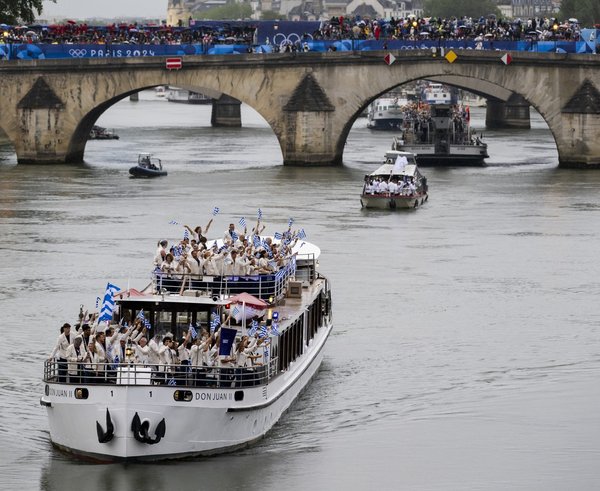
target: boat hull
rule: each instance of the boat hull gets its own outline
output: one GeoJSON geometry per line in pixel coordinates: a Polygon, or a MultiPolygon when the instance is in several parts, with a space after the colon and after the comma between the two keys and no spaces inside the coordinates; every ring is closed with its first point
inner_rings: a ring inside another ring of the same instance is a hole
{"type": "Polygon", "coordinates": [[[436,146],[432,144],[418,145],[420,144],[407,144],[398,146],[397,150],[414,153],[417,163],[422,166],[433,165],[447,165],[454,166],[463,165],[468,166],[485,165],[485,159],[489,157],[487,150],[487,145],[450,145],[447,151],[444,152],[436,151],[436,146]]]}
{"type": "Polygon", "coordinates": [[[428,199],[428,193],[422,193],[411,196],[401,196],[385,194],[378,195],[362,194],[361,197],[361,204],[363,208],[378,209],[415,209],[426,203],[428,199]]]}
{"type": "Polygon", "coordinates": [[[129,172],[132,177],[143,178],[151,178],[156,177],[167,176],[167,171],[163,170],[155,170],[144,168],[137,166],[129,168],[129,172]]]}
{"type": "Polygon", "coordinates": [[[228,452],[248,445],[263,437],[274,425],[315,375],[323,359],[323,349],[332,327],[330,323],[320,330],[302,356],[292,363],[287,371],[270,380],[269,384],[250,388],[211,388],[177,387],[149,385],[142,386],[113,384],[78,386],[63,384],[46,384],[46,394],[40,402],[47,408],[52,443],[58,448],[76,455],[99,461],[148,461],[180,458],[228,452]],[[163,438],[156,444],[140,442],[133,437],[132,423],[137,413],[142,422],[148,420],[150,437],[154,436],[159,422],[164,419],[166,431],[163,438]],[[114,436],[108,443],[100,443],[96,428],[97,422],[103,429],[107,428],[106,414],[108,409],[114,428],[114,436]],[[191,392],[191,401],[174,401],[176,390],[191,392]],[[89,390],[89,396],[86,400],[76,399],[73,394],[77,387],[89,390]]]}
{"type": "Polygon", "coordinates": [[[393,131],[399,130],[402,126],[403,118],[386,118],[384,119],[369,119],[367,123],[367,127],[374,130],[393,131]]]}

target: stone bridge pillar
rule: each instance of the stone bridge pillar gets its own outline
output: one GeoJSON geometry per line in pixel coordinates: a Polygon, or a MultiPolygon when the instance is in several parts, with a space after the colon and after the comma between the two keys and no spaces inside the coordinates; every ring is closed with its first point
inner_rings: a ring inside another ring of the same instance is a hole
{"type": "Polygon", "coordinates": [[[585,80],[556,116],[546,119],[555,138],[559,155],[559,163],[561,167],[578,168],[600,168],[600,92],[590,80],[585,80]]]}
{"type": "Polygon", "coordinates": [[[211,125],[214,127],[241,127],[241,102],[238,100],[223,93],[218,99],[213,99],[211,117],[211,125]]]}
{"type": "Polygon", "coordinates": [[[284,165],[337,165],[342,163],[342,154],[343,144],[340,148],[340,126],[335,117],[336,109],[310,72],[299,83],[288,102],[283,108],[283,116],[281,120],[272,125],[279,138],[283,156],[284,165]]]}
{"type": "Polygon", "coordinates": [[[492,98],[488,98],[487,102],[486,117],[486,127],[491,129],[506,128],[530,129],[530,104],[521,96],[513,93],[506,102],[492,98]]]}

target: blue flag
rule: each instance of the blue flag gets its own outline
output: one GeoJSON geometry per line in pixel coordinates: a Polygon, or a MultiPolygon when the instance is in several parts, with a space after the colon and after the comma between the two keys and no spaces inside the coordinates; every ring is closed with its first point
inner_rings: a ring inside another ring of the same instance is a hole
{"type": "Polygon", "coordinates": [[[183,238],[185,239],[189,239],[189,233],[187,229],[184,229],[184,231],[183,238]]]}
{"type": "Polygon", "coordinates": [[[214,207],[213,210],[213,216],[216,216],[219,212],[219,210],[220,212],[219,207],[214,207]]]}
{"type": "Polygon", "coordinates": [[[259,208],[257,212],[257,216],[259,220],[262,219],[262,210],[259,208]]]}
{"type": "Polygon", "coordinates": [[[237,331],[236,329],[221,327],[220,335],[219,350],[219,356],[229,356],[231,352],[237,331]]]}
{"type": "Polygon", "coordinates": [[[192,339],[196,339],[198,335],[196,330],[194,326],[191,323],[189,327],[192,339]]]}
{"type": "Polygon", "coordinates": [[[245,228],[246,226],[246,222],[245,217],[241,217],[243,218],[240,218],[239,223],[240,226],[245,228]]]}
{"type": "Polygon", "coordinates": [[[177,384],[176,385],[176,381],[173,377],[169,379],[167,383],[169,387],[170,386],[176,386],[177,384]]]}
{"type": "Polygon", "coordinates": [[[281,240],[283,236],[282,233],[276,232],[274,234],[274,238],[278,240],[281,240]]]}
{"type": "Polygon", "coordinates": [[[305,229],[301,229],[297,234],[298,238],[302,240],[306,238],[306,234],[304,230],[305,229]]]}

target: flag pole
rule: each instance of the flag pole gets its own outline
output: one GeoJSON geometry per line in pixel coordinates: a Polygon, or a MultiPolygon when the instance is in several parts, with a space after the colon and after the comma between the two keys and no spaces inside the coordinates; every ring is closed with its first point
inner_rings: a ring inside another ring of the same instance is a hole
{"type": "Polygon", "coordinates": [[[245,307],[246,305],[244,300],[242,303],[242,333],[243,335],[247,335],[246,324],[246,314],[245,307]]]}

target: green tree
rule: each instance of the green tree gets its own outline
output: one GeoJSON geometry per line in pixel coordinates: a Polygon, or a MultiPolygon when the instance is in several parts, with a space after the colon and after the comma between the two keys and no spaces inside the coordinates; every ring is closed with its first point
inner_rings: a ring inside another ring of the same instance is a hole
{"type": "Polygon", "coordinates": [[[281,19],[281,14],[272,10],[267,10],[262,12],[261,16],[261,20],[277,20],[281,19]]]}
{"type": "Polygon", "coordinates": [[[424,12],[425,16],[432,16],[446,18],[467,16],[477,18],[483,16],[487,16],[491,14],[501,15],[493,0],[425,0],[424,7],[424,12]]]}
{"type": "Polygon", "coordinates": [[[234,1],[230,1],[225,5],[210,9],[202,13],[200,19],[217,20],[245,19],[250,17],[252,13],[252,8],[249,3],[235,3],[234,1]]]}
{"type": "Polygon", "coordinates": [[[22,22],[30,23],[34,21],[36,17],[42,12],[43,6],[43,0],[0,0],[0,22],[12,25],[22,22]]]}
{"type": "Polygon", "coordinates": [[[563,0],[561,6],[559,17],[564,20],[571,18],[577,18],[583,27],[590,27],[595,24],[600,24],[600,3],[596,0],[563,0]]]}

